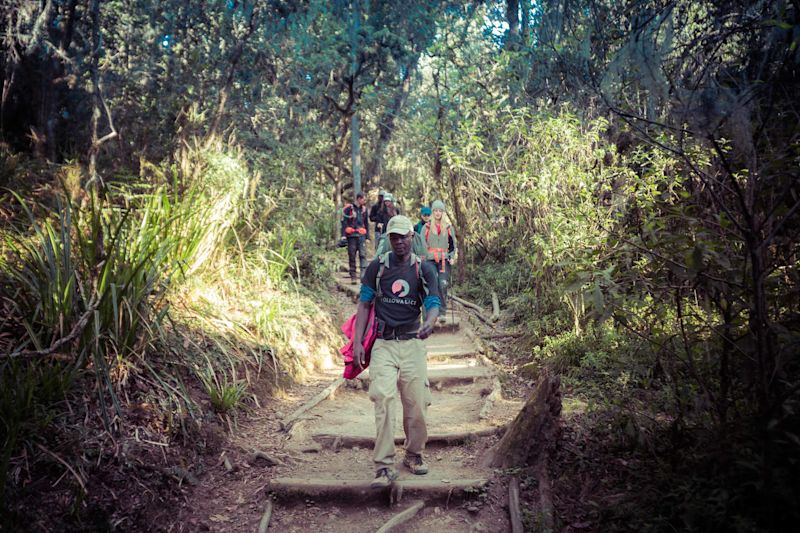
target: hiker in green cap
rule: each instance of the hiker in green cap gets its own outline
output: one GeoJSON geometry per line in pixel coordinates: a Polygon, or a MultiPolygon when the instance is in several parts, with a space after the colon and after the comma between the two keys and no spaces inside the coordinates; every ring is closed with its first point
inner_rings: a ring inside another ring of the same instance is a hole
{"type": "Polygon", "coordinates": [[[457,243],[454,228],[444,218],[445,205],[443,201],[437,200],[432,203],[432,220],[426,224],[422,231],[427,247],[427,260],[434,265],[438,273],[438,285],[441,302],[440,315],[443,321],[447,305],[447,295],[451,267],[457,260],[457,243]]]}
{"type": "Polygon", "coordinates": [[[369,396],[374,405],[377,434],[375,441],[373,457],[376,469],[375,477],[371,484],[373,488],[387,487],[396,479],[394,431],[396,397],[399,393],[403,411],[403,425],[406,438],[404,464],[410,472],[421,476],[429,471],[422,455],[427,439],[426,411],[430,401],[430,388],[427,376],[427,350],[422,341],[432,333],[438,315],[439,301],[436,272],[431,262],[423,260],[412,252],[413,224],[407,217],[398,214],[389,221],[386,228],[392,250],[374,259],[368,267],[362,279],[353,343],[353,364],[359,368],[366,365],[366,356],[362,342],[373,300],[378,328],[369,363],[370,381],[369,396]],[[424,306],[426,313],[424,323],[420,324],[420,309],[424,306]]]}

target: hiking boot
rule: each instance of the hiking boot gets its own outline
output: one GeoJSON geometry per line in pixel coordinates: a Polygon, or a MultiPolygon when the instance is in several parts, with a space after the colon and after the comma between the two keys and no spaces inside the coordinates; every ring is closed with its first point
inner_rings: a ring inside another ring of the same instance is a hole
{"type": "Polygon", "coordinates": [[[423,475],[428,473],[428,466],[424,461],[421,455],[407,454],[404,459],[403,463],[413,474],[418,475],[423,475]]]}
{"type": "Polygon", "coordinates": [[[377,470],[374,478],[370,485],[371,488],[383,488],[388,487],[398,478],[398,474],[390,468],[385,467],[377,470]]]}

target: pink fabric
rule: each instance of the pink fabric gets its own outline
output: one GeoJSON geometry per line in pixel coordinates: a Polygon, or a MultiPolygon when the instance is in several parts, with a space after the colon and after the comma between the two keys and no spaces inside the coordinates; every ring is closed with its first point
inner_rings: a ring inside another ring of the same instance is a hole
{"type": "Polygon", "coordinates": [[[349,338],[348,343],[339,350],[343,356],[345,365],[343,377],[347,379],[353,379],[357,377],[363,369],[368,367],[370,360],[371,350],[377,335],[375,324],[375,306],[371,305],[369,313],[366,330],[362,341],[366,354],[366,362],[363,368],[358,369],[352,364],[353,358],[353,342],[357,313],[352,315],[341,327],[342,332],[349,338]]]}

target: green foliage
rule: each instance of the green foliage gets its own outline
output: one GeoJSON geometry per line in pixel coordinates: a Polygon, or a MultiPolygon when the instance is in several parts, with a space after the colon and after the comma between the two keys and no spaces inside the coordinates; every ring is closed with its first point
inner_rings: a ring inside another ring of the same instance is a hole
{"type": "Polygon", "coordinates": [[[267,272],[270,280],[275,284],[280,283],[289,271],[293,271],[299,275],[299,273],[295,268],[297,259],[295,246],[296,240],[295,236],[284,231],[281,235],[275,237],[274,241],[274,247],[268,247],[267,250],[271,257],[264,258],[267,263],[267,272]]]}
{"type": "Polygon", "coordinates": [[[77,374],[75,365],[60,363],[21,362],[12,360],[0,361],[0,421],[0,480],[4,480],[0,488],[0,494],[4,493],[9,473],[9,462],[13,454],[18,453],[21,447],[43,438],[44,432],[59,411],[58,404],[63,401],[77,374]]]}
{"type": "MultiPolygon", "coordinates": [[[[4,232],[4,252],[0,270],[3,288],[15,296],[3,300],[10,313],[2,323],[3,339],[11,344],[1,377],[7,405],[16,409],[3,417],[9,436],[4,443],[5,465],[11,453],[36,433],[18,428],[21,415],[29,416],[31,427],[42,429],[49,421],[40,415],[50,404],[48,393],[54,376],[61,376],[61,400],[76,370],[87,367],[95,376],[96,390],[104,419],[108,425],[108,397],[116,412],[120,413],[118,390],[142,364],[150,369],[168,396],[175,392],[147,363],[148,352],[154,352],[166,340],[162,322],[168,310],[168,292],[186,274],[202,270],[226,241],[232,226],[228,220],[240,210],[245,196],[219,184],[192,187],[180,194],[161,187],[147,193],[120,187],[105,195],[88,193],[79,204],[60,196],[52,213],[42,206],[34,211],[17,195],[28,221],[4,232]],[[52,353],[68,362],[64,365],[26,360],[52,353]]],[[[221,407],[242,396],[238,387],[222,382],[220,390],[221,407]]],[[[184,393],[178,401],[188,400],[184,393]]],[[[229,183],[234,176],[224,176],[229,183]]]]}
{"type": "Polygon", "coordinates": [[[215,369],[211,362],[208,360],[205,368],[196,370],[196,374],[203,384],[208,395],[213,409],[217,412],[223,414],[235,409],[239,406],[243,396],[247,389],[247,385],[236,378],[236,371],[232,366],[229,373],[224,369],[215,369]]]}
{"type": "MultiPolygon", "coordinates": [[[[0,179],[29,204],[0,205],[2,225],[0,347],[28,361],[44,350],[96,376],[96,390],[103,405],[145,367],[171,396],[179,387],[149,364],[174,332],[165,320],[169,309],[196,351],[212,350],[216,357],[200,375],[218,411],[232,409],[242,398],[234,368],[252,385],[248,369],[271,365],[273,376],[302,374],[310,320],[321,319],[305,291],[330,277],[332,263],[322,251],[336,232],[336,201],[349,196],[351,115],[359,112],[366,184],[396,191],[406,212],[443,197],[462,244],[455,290],[486,305],[492,290],[535,348],[519,362],[525,370],[556,369],[604,421],[621,449],[638,448],[673,457],[729,434],[743,445],[734,459],[697,453],[691,457],[738,473],[716,484],[664,467],[663,480],[678,480],[637,512],[646,516],[662,496],[676,511],[653,518],[656,527],[713,529],[730,517],[732,526],[754,530],[780,514],[764,503],[757,518],[739,511],[745,492],[767,478],[778,480],[774,502],[789,502],[797,466],[777,458],[796,455],[796,392],[798,383],[798,222],[796,106],[799,11],[793,2],[674,2],[585,0],[542,3],[362,2],[357,32],[350,4],[323,2],[102,1],[98,28],[85,2],[27,2],[0,15],[8,30],[1,59],[5,69],[0,179]],[[80,161],[113,120],[121,136],[99,147],[100,180],[81,184],[80,161]],[[24,188],[44,192],[61,157],[75,162],[54,172],[70,192],[47,207],[36,206],[24,188]],[[101,94],[93,95],[90,65],[98,52],[101,94]],[[652,447],[668,428],[675,450],[652,447]],[[87,37],[96,30],[103,36],[98,51],[87,37]]],[[[15,372],[40,404],[20,403],[23,408],[47,412],[46,362],[15,361],[15,372]]],[[[621,521],[638,510],[633,504],[612,517],[621,521]]]]}
{"type": "Polygon", "coordinates": [[[642,340],[608,326],[595,326],[580,334],[570,331],[543,337],[542,343],[533,347],[530,360],[522,369],[536,372],[543,367],[562,375],[568,380],[592,382],[596,386],[610,385],[618,386],[623,393],[628,387],[649,388],[646,382],[652,373],[654,361],[653,354],[642,340]]]}
{"type": "Polygon", "coordinates": [[[75,314],[79,291],[76,260],[71,248],[73,223],[71,206],[57,208],[55,224],[48,218],[39,223],[19,195],[14,195],[23,207],[31,223],[32,235],[16,232],[4,234],[4,247],[7,253],[0,262],[0,270],[7,279],[7,283],[18,288],[18,294],[11,304],[19,310],[21,306],[28,308],[20,312],[22,324],[28,333],[31,342],[37,350],[49,345],[51,339],[65,336],[75,314]],[[19,258],[18,263],[9,257],[19,258]]]}

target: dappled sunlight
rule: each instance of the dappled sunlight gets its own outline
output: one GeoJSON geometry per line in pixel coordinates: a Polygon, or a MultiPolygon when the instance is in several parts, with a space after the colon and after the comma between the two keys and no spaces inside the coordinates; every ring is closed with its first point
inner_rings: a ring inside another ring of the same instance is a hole
{"type": "MultiPolygon", "coordinates": [[[[280,374],[303,380],[317,370],[334,367],[338,361],[337,343],[338,339],[333,325],[314,302],[306,296],[292,291],[287,291],[288,287],[281,279],[276,279],[270,263],[262,261],[241,263],[236,256],[226,258],[212,274],[200,274],[193,277],[181,294],[183,304],[179,316],[199,325],[206,335],[225,339],[225,350],[243,364],[251,364],[253,358],[246,346],[270,352],[266,365],[274,372],[277,367],[280,374]]],[[[262,252],[247,257],[262,257],[269,254],[262,252]]]]}

